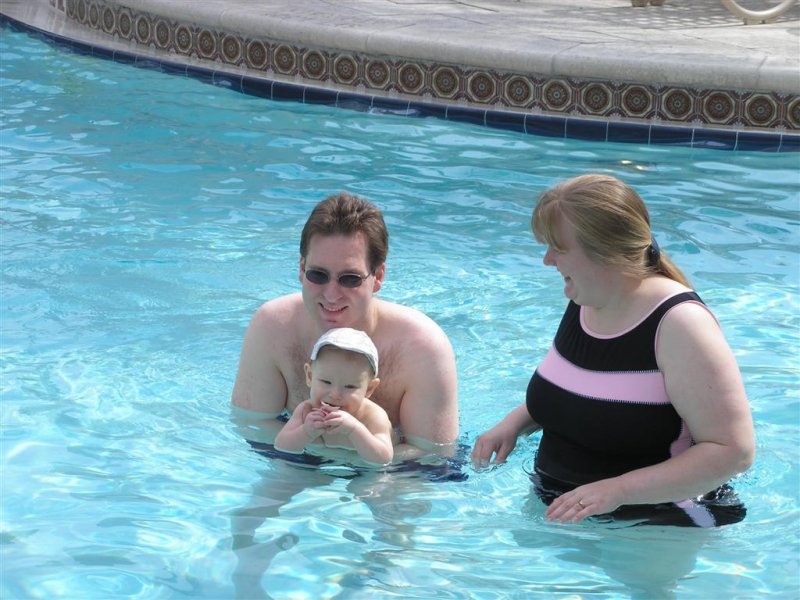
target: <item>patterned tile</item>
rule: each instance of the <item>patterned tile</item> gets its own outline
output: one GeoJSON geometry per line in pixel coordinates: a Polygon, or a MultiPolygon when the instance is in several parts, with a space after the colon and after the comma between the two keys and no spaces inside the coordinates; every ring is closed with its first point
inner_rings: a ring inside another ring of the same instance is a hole
{"type": "Polygon", "coordinates": [[[356,57],[346,54],[341,54],[333,58],[331,76],[336,83],[351,86],[360,78],[360,74],[362,70],[356,57]]]}
{"type": "Polygon", "coordinates": [[[150,18],[146,15],[136,15],[134,23],[134,35],[137,43],[143,45],[149,45],[151,41],[153,27],[150,18]]]}
{"type": "Polygon", "coordinates": [[[695,109],[695,104],[694,95],[687,90],[679,88],[667,88],[662,93],[660,107],[660,115],[663,120],[674,122],[685,122],[690,121],[695,109]]]}
{"type": "Polygon", "coordinates": [[[446,99],[453,99],[455,95],[461,91],[460,84],[463,78],[460,70],[450,66],[438,66],[433,69],[431,77],[431,82],[432,94],[439,98],[446,99]]]}
{"type": "Polygon", "coordinates": [[[504,82],[503,97],[507,102],[509,106],[521,108],[527,108],[531,107],[536,98],[535,92],[537,88],[534,81],[527,77],[516,75],[512,75],[504,82]]]}
{"type": "Polygon", "coordinates": [[[402,93],[412,95],[421,95],[426,82],[426,70],[419,64],[412,62],[404,62],[395,67],[397,75],[396,77],[397,89],[402,93]]]}
{"type": "Polygon", "coordinates": [[[569,81],[554,79],[545,82],[542,86],[542,92],[541,101],[545,110],[552,112],[569,112],[569,108],[572,102],[573,88],[569,81]]]}
{"type": "Polygon", "coordinates": [[[163,19],[157,19],[155,22],[153,40],[157,48],[164,50],[168,49],[171,47],[174,49],[173,39],[174,35],[174,29],[169,22],[163,19]]]}
{"type": "Polygon", "coordinates": [[[773,124],[777,117],[779,112],[779,103],[773,98],[768,95],[762,94],[750,94],[744,101],[744,110],[747,116],[748,120],[763,127],[769,127],[773,124]]]}
{"type": "Polygon", "coordinates": [[[243,53],[244,42],[237,36],[228,34],[224,34],[220,44],[220,55],[224,63],[238,66],[242,63],[244,52],[243,53]]]}
{"type": "Polygon", "coordinates": [[[216,60],[219,56],[218,47],[218,36],[213,32],[207,29],[201,29],[195,37],[194,54],[200,58],[212,61],[216,60]]]}
{"type": "Polygon", "coordinates": [[[495,74],[487,72],[477,71],[466,74],[466,88],[467,100],[472,103],[493,105],[500,100],[499,91],[502,91],[502,83],[499,77],[495,74]]]}
{"type": "Polygon", "coordinates": [[[280,44],[274,48],[272,55],[273,61],[271,67],[277,72],[284,75],[294,75],[298,73],[298,53],[296,49],[286,44],[280,44]]]}
{"type": "Polygon", "coordinates": [[[257,71],[264,71],[270,59],[270,53],[269,45],[257,40],[248,40],[245,45],[245,64],[247,68],[257,71]]]}
{"type": "Polygon", "coordinates": [[[366,86],[378,90],[383,90],[387,89],[392,80],[391,74],[392,70],[390,63],[382,59],[367,59],[365,66],[364,77],[366,86]]]}
{"type": "Polygon", "coordinates": [[[601,83],[589,83],[582,88],[581,93],[581,104],[589,114],[600,116],[606,115],[613,107],[614,92],[608,85],[601,83]]]}
{"type": "Polygon", "coordinates": [[[133,30],[133,20],[131,16],[131,10],[126,8],[120,8],[117,14],[117,20],[116,22],[117,26],[114,33],[118,34],[122,39],[131,39],[131,35],[133,30]]]}
{"type": "Polygon", "coordinates": [[[795,97],[788,102],[786,117],[788,123],[785,127],[795,129],[800,129],[800,98],[795,97]]]}
{"type": "Polygon", "coordinates": [[[116,29],[116,15],[114,10],[110,7],[107,6],[102,8],[101,26],[103,31],[107,34],[113,35],[116,29]]]}
{"type": "Polygon", "coordinates": [[[97,28],[99,24],[100,16],[100,10],[96,4],[92,4],[89,8],[89,23],[92,28],[97,28]]]}
{"type": "MultiPolygon", "coordinates": [[[[178,24],[174,29],[174,35],[171,36],[174,41],[174,50],[181,54],[188,55],[192,53],[194,45],[194,35],[191,29],[187,25],[178,24]]],[[[168,50],[173,48],[167,47],[168,50]]]]}
{"type": "MultiPolygon", "coordinates": [[[[469,109],[475,119],[512,128],[556,133],[568,129],[561,117],[587,118],[570,126],[584,136],[603,128],[589,118],[605,118],[608,124],[657,124],[661,126],[709,126],[733,130],[792,132],[800,130],[800,97],[790,94],[653,85],[621,81],[593,81],[518,72],[503,72],[457,65],[298,46],[265,38],[246,38],[234,31],[219,31],[188,21],[178,21],[158,15],[133,10],[110,0],[50,0],[50,4],[74,21],[105,34],[165,52],[165,60],[171,53],[209,62],[209,68],[236,67],[237,77],[247,72],[274,80],[270,93],[304,96],[295,88],[283,84],[314,86],[326,81],[342,93],[365,94],[388,101],[399,96],[411,102],[442,105],[446,115],[469,109]],[[517,112],[522,118],[498,116],[486,117],[486,110],[517,112]]],[[[615,127],[607,130],[620,138],[638,137],[625,128],[615,127]]],[[[704,143],[714,144],[716,139],[706,136],[704,143]]]]}
{"type": "Polygon", "coordinates": [[[714,91],[707,91],[701,94],[702,109],[702,114],[709,123],[726,125],[731,124],[737,115],[738,96],[728,92],[714,91]]]}

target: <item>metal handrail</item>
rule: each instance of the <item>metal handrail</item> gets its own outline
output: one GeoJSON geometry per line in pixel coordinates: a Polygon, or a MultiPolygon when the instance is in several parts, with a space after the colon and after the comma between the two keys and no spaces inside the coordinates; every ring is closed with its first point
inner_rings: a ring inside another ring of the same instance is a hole
{"type": "Polygon", "coordinates": [[[745,25],[752,24],[767,23],[773,21],[790,9],[797,0],[784,0],[777,5],[771,8],[763,10],[753,10],[747,9],[738,4],[735,0],[720,0],[728,11],[742,18],[745,25]]]}
{"type": "MultiPolygon", "coordinates": [[[[733,14],[743,19],[744,25],[766,23],[773,22],[792,7],[798,0],[783,0],[778,4],[768,9],[760,10],[752,10],[739,5],[736,0],[721,0],[724,7],[733,14]]],[[[637,7],[643,7],[649,4],[653,6],[660,6],[664,4],[665,0],[631,0],[632,6],[637,7]]]]}

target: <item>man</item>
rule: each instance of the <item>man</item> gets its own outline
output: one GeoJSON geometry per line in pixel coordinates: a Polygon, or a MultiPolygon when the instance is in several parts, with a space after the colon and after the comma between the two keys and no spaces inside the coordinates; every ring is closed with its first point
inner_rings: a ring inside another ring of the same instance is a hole
{"type": "Polygon", "coordinates": [[[385,277],[388,234],[381,212],[372,204],[356,196],[343,192],[320,201],[309,217],[301,235],[299,273],[303,291],[267,301],[255,312],[245,335],[232,400],[234,406],[273,418],[286,410],[290,412],[309,396],[303,367],[316,340],[329,328],[350,327],[364,331],[373,339],[381,358],[381,384],[372,399],[387,412],[393,426],[399,430],[404,442],[395,449],[396,458],[407,459],[437,448],[440,452],[451,450],[458,435],[457,390],[455,360],[449,340],[437,324],[417,310],[385,301],[375,296],[382,286],[385,277]]]}

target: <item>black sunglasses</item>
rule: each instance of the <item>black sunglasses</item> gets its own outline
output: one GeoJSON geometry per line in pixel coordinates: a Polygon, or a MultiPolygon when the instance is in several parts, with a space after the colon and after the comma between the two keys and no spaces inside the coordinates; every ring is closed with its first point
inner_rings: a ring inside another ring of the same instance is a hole
{"type": "MultiPolygon", "coordinates": [[[[337,280],[340,286],[347,288],[356,288],[362,285],[363,281],[367,279],[373,272],[363,276],[355,273],[345,273],[338,276],[337,280]]],[[[304,273],[306,279],[313,284],[322,285],[327,284],[331,278],[328,272],[318,269],[307,269],[304,273]]]]}

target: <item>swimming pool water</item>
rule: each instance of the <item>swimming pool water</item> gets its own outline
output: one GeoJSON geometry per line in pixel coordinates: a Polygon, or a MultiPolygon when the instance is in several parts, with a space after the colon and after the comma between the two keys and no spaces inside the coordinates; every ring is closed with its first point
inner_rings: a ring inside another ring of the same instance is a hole
{"type": "Polygon", "coordinates": [[[2,338],[0,596],[7,598],[193,598],[272,597],[276,599],[375,598],[795,598],[799,595],[800,396],[798,392],[800,188],[798,155],[645,147],[538,138],[453,123],[265,101],[184,79],[71,54],[4,28],[0,36],[0,221],[2,338]],[[313,204],[341,188],[364,195],[384,209],[392,239],[383,297],[416,306],[438,321],[452,339],[458,361],[462,442],[467,446],[523,398],[528,379],[550,343],[565,303],[558,275],[541,264],[543,253],[528,230],[535,195],[556,181],[587,171],[612,172],[636,186],[649,204],[658,241],[684,269],[720,321],[740,363],[755,418],[759,454],[755,466],[733,483],[750,511],[744,523],[714,531],[549,524],[526,479],[537,439],[522,441],[506,466],[478,474],[465,465],[462,480],[432,481],[416,473],[375,473],[357,477],[306,469],[260,456],[250,448],[228,406],[242,335],[253,310],[266,298],[296,290],[299,231],[313,204]],[[255,545],[233,552],[232,536],[256,526],[255,545]]]}

